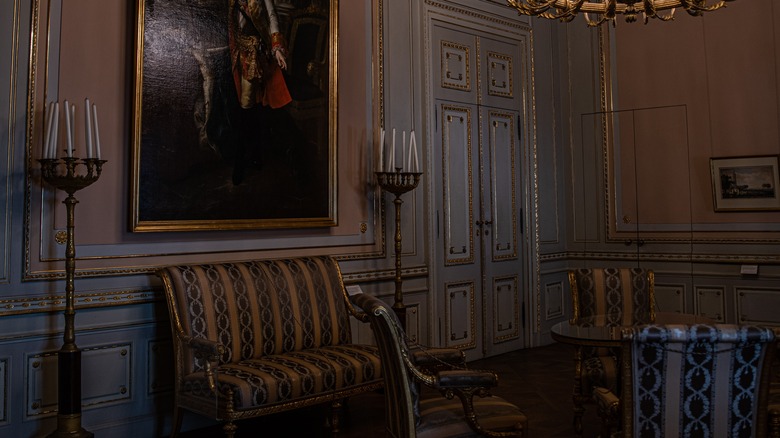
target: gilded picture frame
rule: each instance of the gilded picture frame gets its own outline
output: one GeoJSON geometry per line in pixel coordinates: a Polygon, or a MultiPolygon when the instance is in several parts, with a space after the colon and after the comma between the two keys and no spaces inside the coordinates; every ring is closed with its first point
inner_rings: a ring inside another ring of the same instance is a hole
{"type": "Polygon", "coordinates": [[[778,155],[761,156],[729,157],[714,157],[710,159],[713,193],[714,211],[757,211],[780,210],[780,194],[777,190],[780,186],[780,177],[778,171],[778,155]]]}
{"type": "Polygon", "coordinates": [[[136,0],[135,82],[132,135],[131,232],[148,232],[326,227],[337,225],[336,173],[338,0],[165,0],[136,0]]]}

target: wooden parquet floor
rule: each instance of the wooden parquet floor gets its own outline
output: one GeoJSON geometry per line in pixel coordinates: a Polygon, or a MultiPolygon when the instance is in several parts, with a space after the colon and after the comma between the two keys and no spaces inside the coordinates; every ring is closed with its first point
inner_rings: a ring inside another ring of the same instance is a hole
{"type": "MultiPolygon", "coordinates": [[[[573,349],[570,345],[554,344],[549,346],[520,350],[470,363],[469,368],[494,370],[499,376],[499,384],[492,392],[516,404],[529,417],[529,435],[534,438],[551,438],[574,437],[572,422],[573,349]]],[[[238,423],[237,438],[251,437],[288,438],[331,437],[330,432],[324,422],[329,413],[329,406],[319,406],[291,412],[268,416],[260,419],[238,423]]],[[[354,397],[349,400],[338,436],[346,438],[384,438],[384,394],[377,392],[354,397]]],[[[599,435],[599,422],[595,410],[595,405],[586,405],[583,438],[593,438],[599,435]]],[[[213,438],[221,436],[221,428],[217,425],[179,434],[184,438],[213,438]]]]}

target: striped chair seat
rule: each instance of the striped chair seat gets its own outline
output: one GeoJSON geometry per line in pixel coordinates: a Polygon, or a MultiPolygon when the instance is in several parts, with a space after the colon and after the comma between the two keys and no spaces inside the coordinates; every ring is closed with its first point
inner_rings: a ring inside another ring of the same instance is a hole
{"type": "MultiPolygon", "coordinates": [[[[374,382],[381,374],[380,365],[376,350],[373,346],[357,345],[340,345],[322,347],[318,349],[267,356],[259,359],[251,359],[219,366],[213,371],[221,393],[226,394],[230,389],[234,396],[234,410],[240,411],[278,404],[308,397],[322,396],[370,382],[374,382]]],[[[208,382],[203,373],[197,372],[184,377],[181,393],[199,397],[207,397],[211,395],[208,382]]]]}

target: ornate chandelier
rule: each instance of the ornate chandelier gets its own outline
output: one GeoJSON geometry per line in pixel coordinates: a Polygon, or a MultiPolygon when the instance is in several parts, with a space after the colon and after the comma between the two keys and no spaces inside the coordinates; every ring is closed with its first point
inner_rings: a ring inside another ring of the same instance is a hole
{"type": "Polygon", "coordinates": [[[611,21],[614,25],[617,15],[625,15],[626,22],[636,22],[638,14],[642,16],[645,23],[651,18],[667,21],[673,19],[675,8],[684,8],[690,15],[699,16],[706,12],[713,11],[726,6],[726,2],[734,0],[507,0],[508,4],[516,9],[521,15],[538,16],[550,19],[559,19],[564,22],[568,22],[574,19],[578,13],[582,12],[589,26],[597,26],[607,21],[611,21]],[[669,11],[663,15],[659,15],[663,11],[669,11]],[[591,19],[591,14],[595,15],[595,19],[591,19]]]}

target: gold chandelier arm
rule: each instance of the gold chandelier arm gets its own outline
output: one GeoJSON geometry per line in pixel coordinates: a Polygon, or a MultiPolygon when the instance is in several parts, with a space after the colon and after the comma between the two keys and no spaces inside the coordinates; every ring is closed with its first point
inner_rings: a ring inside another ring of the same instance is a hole
{"type": "Polygon", "coordinates": [[[682,6],[690,15],[695,16],[699,16],[706,12],[710,12],[722,8],[726,6],[726,2],[723,0],[718,1],[711,5],[707,6],[707,0],[679,0],[682,6]]]}
{"type": "Polygon", "coordinates": [[[669,15],[660,15],[658,14],[653,0],[643,0],[644,19],[644,23],[647,24],[649,18],[657,19],[663,21],[670,21],[674,19],[675,8],[671,8],[669,15]]]}
{"type": "Polygon", "coordinates": [[[582,5],[586,3],[586,0],[547,0],[543,1],[531,0],[507,0],[508,4],[516,9],[520,14],[532,16],[540,16],[547,19],[558,19],[565,22],[573,20],[580,11],[582,5]],[[557,12],[551,12],[552,8],[557,12]]]}
{"type": "Polygon", "coordinates": [[[625,15],[625,20],[630,23],[637,21],[637,15],[642,14],[645,24],[652,18],[662,21],[671,21],[674,17],[675,8],[684,8],[690,15],[699,16],[706,12],[714,11],[725,7],[727,3],[734,0],[506,0],[508,5],[515,8],[521,15],[538,16],[549,19],[558,19],[564,22],[572,21],[580,12],[584,13],[587,25],[593,27],[601,25],[606,21],[611,21],[614,26],[617,15],[625,15]],[[670,11],[662,16],[658,13],[663,11],[670,11]],[[598,18],[591,18],[590,14],[595,14],[598,18]]]}

